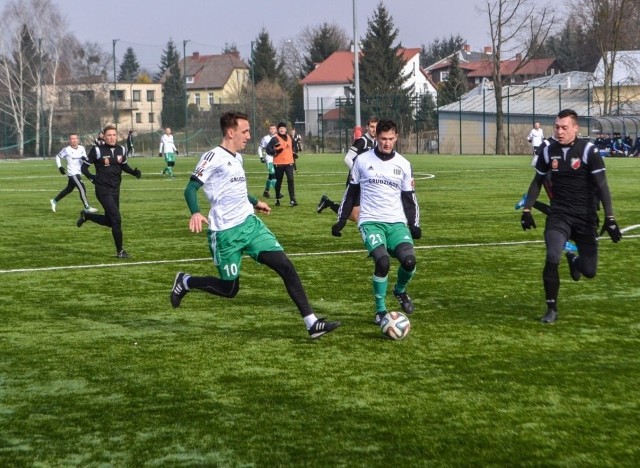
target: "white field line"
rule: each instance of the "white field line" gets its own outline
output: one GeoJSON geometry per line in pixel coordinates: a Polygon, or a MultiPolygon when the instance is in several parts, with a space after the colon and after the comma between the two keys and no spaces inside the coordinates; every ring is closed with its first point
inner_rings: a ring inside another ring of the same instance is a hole
{"type": "MultiPolygon", "coordinates": [[[[68,265],[47,267],[27,268],[0,270],[0,274],[25,273],[67,270],[98,269],[103,268],[126,267],[146,265],[153,265],[212,261],[211,257],[205,257],[203,258],[180,259],[170,260],[156,260],[133,262],[122,262],[82,265],[68,265]]],[[[415,250],[463,249],[468,248],[506,247],[519,245],[544,244],[544,240],[530,240],[528,241],[494,242],[480,243],[453,244],[443,245],[415,246],[415,250]]],[[[357,254],[361,255],[367,252],[363,249],[356,250],[329,251],[319,252],[295,253],[288,253],[288,257],[312,258],[310,257],[341,255],[357,254]]],[[[625,239],[640,237],[640,235],[630,235],[623,238],[625,239]]],[[[640,225],[634,225],[633,228],[640,227],[640,225]]]]}

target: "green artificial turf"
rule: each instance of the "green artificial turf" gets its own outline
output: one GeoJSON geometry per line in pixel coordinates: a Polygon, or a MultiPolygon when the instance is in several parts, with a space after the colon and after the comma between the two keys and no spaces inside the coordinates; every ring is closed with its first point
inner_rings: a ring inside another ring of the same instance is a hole
{"type": "MultiPolygon", "coordinates": [[[[551,326],[537,322],[545,309],[541,280],[544,216],[534,213],[539,229],[523,233],[514,206],[534,176],[527,156],[409,156],[414,168],[424,237],[416,242],[418,267],[408,290],[416,305],[410,336],[397,342],[384,339],[373,323],[372,268],[354,224],[347,224],[340,239],[330,236],[335,216],[329,209],[318,215],[314,209],[322,193],[340,200],[347,172],[340,155],[302,155],[296,180],[298,207],[283,206],[262,217],[282,243],[299,272],[317,314],[344,322],[340,329],[315,341],[310,339],[277,274],[247,258],[243,259],[239,295],[231,301],[199,292],[189,293],[176,311],[169,304],[169,292],[177,270],[199,275],[215,275],[204,234],[190,234],[183,192],[196,158],[178,158],[176,180],[162,179],[160,158],[134,158],[131,164],[143,170],[142,180],[124,175],[121,197],[125,246],[132,258],[117,260],[110,231],[92,223],[74,226],[81,207],[76,191],[60,202],[54,214],[48,202],[66,183],[52,160],[0,161],[0,466],[637,466],[640,461],[640,282],[638,230],[615,245],[606,237],[601,240],[599,272],[594,280],[571,281],[565,261],[561,264],[560,319],[551,326]]],[[[620,226],[639,224],[640,159],[607,159],[607,171],[620,226]]],[[[244,159],[252,194],[261,195],[266,171],[251,154],[244,159]]],[[[89,183],[90,202],[99,207],[89,183]]],[[[388,308],[398,308],[389,293],[388,308]]]]}

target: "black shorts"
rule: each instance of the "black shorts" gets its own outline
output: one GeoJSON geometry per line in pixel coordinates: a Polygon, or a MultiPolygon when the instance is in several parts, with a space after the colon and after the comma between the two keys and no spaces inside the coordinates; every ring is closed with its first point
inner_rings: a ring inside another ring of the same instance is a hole
{"type": "Polygon", "coordinates": [[[558,214],[550,213],[547,218],[545,227],[545,231],[555,231],[563,233],[569,239],[582,244],[597,243],[598,237],[597,231],[599,222],[597,215],[588,216],[584,217],[567,214],[558,214]]]}

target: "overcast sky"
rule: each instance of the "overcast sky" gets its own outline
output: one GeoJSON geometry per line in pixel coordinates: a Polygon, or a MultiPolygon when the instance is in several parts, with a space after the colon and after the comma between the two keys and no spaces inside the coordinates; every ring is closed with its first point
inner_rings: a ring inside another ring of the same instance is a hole
{"type": "MultiPolygon", "coordinates": [[[[127,47],[132,47],[142,68],[156,73],[162,51],[171,37],[182,55],[184,39],[190,41],[186,46],[187,56],[197,51],[203,54],[220,54],[226,44],[235,44],[244,60],[250,58],[250,42],[256,39],[262,28],[266,28],[277,50],[286,39],[295,39],[305,26],[316,26],[325,22],[339,24],[353,37],[353,0],[242,0],[232,1],[210,0],[186,0],[180,1],[160,0],[53,0],[67,18],[69,28],[81,42],[89,40],[97,42],[110,54],[115,38],[117,63],[120,63],[127,47]]],[[[417,47],[458,34],[465,38],[473,50],[480,50],[490,44],[487,15],[477,8],[487,4],[482,0],[382,0],[399,31],[399,39],[404,47],[417,47]]],[[[355,0],[357,13],[357,29],[359,37],[363,36],[379,0],[355,0]]],[[[566,0],[558,0],[555,4],[564,4],[566,0]]]]}

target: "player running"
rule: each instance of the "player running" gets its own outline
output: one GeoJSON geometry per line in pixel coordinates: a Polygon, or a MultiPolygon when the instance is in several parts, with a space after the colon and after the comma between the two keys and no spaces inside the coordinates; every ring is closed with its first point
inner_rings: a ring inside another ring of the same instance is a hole
{"type": "Polygon", "coordinates": [[[269,129],[269,133],[262,138],[258,147],[258,155],[262,163],[265,163],[268,173],[263,194],[264,198],[270,198],[269,190],[275,187],[276,179],[275,168],[273,162],[273,156],[268,154],[266,151],[268,145],[277,132],[277,128],[275,124],[270,124],[269,129]]]}
{"type": "Polygon", "coordinates": [[[172,307],[177,308],[189,290],[198,289],[221,297],[232,298],[238,293],[241,262],[245,254],[276,272],[283,280],[288,293],[299,310],[311,338],[315,339],[340,327],[340,322],[331,322],[317,317],[308,301],[306,293],[296,270],[274,235],[254,213],[254,209],[267,214],[271,211],[269,205],[248,195],[246,176],[240,151],[244,150],[250,137],[250,127],[247,115],[242,113],[230,112],[221,115],[220,124],[223,137],[220,145],[203,154],[185,190],[185,197],[191,213],[189,227],[192,232],[201,233],[203,222],[209,226],[208,235],[209,247],[220,277],[207,276],[199,277],[180,272],[176,275],[170,297],[172,307]],[[201,214],[198,204],[197,190],[203,187],[211,207],[207,218],[201,214]]]}
{"type": "Polygon", "coordinates": [[[411,164],[401,155],[393,150],[397,139],[397,127],[394,121],[382,119],[377,124],[377,147],[359,155],[355,161],[350,173],[350,181],[339,210],[338,222],[332,226],[332,234],[339,237],[356,202],[360,200],[358,224],[365,246],[375,264],[372,284],[375,301],[375,310],[374,323],[379,324],[387,312],[386,301],[390,263],[389,255],[400,261],[393,293],[405,313],[410,314],[414,311],[414,304],[405,289],[416,271],[416,260],[413,239],[420,239],[419,210],[416,198],[411,164]]]}

